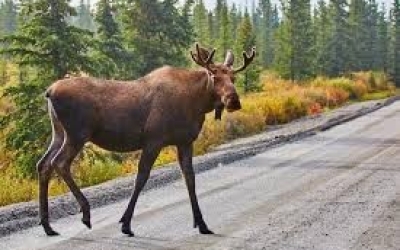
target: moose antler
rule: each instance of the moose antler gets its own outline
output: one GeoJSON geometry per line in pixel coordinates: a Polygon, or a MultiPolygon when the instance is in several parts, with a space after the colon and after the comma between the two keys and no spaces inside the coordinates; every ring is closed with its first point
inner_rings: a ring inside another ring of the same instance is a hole
{"type": "Polygon", "coordinates": [[[256,55],[256,49],[257,48],[253,47],[250,55],[246,52],[243,52],[244,62],[243,66],[239,68],[234,70],[234,72],[235,74],[244,70],[249,66],[255,57],[256,55]]]}
{"type": "Polygon", "coordinates": [[[193,51],[190,51],[191,56],[194,62],[200,66],[205,68],[210,71],[213,71],[210,66],[212,63],[213,65],[213,58],[215,54],[215,49],[214,49],[210,52],[204,48],[200,47],[198,43],[196,43],[196,48],[197,54],[194,54],[193,51]]]}

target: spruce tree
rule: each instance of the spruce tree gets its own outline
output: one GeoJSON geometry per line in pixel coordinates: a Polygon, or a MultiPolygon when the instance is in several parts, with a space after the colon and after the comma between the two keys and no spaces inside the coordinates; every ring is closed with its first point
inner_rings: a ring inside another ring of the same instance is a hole
{"type": "Polygon", "coordinates": [[[43,94],[46,88],[54,81],[62,78],[68,74],[78,73],[82,71],[92,72],[92,64],[86,53],[90,44],[89,40],[90,36],[86,31],[68,25],[65,18],[75,14],[75,10],[69,4],[67,0],[37,0],[21,3],[21,13],[26,21],[20,27],[15,35],[10,35],[1,40],[7,45],[1,53],[14,56],[14,60],[20,67],[21,75],[19,84],[6,89],[6,95],[12,99],[15,104],[15,108],[12,112],[0,117],[0,127],[5,128],[7,149],[14,150],[16,159],[14,163],[23,175],[34,176],[36,162],[44,150],[49,138],[50,130],[43,94]]]}
{"type": "Polygon", "coordinates": [[[80,4],[77,6],[76,11],[77,13],[75,18],[73,18],[73,24],[78,27],[84,29],[92,31],[95,31],[95,27],[93,18],[91,12],[91,4],[90,0],[86,0],[86,4],[84,0],[80,0],[80,4]]]}
{"type": "Polygon", "coordinates": [[[233,3],[229,11],[229,17],[231,25],[232,31],[232,38],[234,42],[237,38],[237,32],[240,21],[240,15],[241,15],[237,8],[235,3],[233,3]]]}
{"type": "Polygon", "coordinates": [[[330,14],[332,25],[332,34],[327,49],[326,59],[327,64],[326,73],[329,76],[338,76],[350,71],[352,69],[351,66],[354,62],[356,60],[352,54],[353,43],[351,31],[351,26],[349,23],[349,14],[347,11],[348,6],[346,0],[332,0],[330,3],[330,14]]]}
{"type": "Polygon", "coordinates": [[[349,70],[355,71],[366,70],[378,70],[380,66],[377,65],[378,35],[378,7],[375,0],[352,0],[350,4],[349,21],[351,31],[350,42],[350,49],[352,61],[349,70]]]}
{"type": "Polygon", "coordinates": [[[120,12],[123,12],[123,34],[126,45],[130,49],[134,50],[134,62],[135,72],[132,72],[132,77],[137,77],[145,75],[155,68],[162,66],[166,64],[178,66],[182,66],[187,64],[186,51],[193,41],[193,29],[186,16],[176,6],[178,1],[174,0],[166,0],[162,1],[154,0],[134,0],[127,3],[125,8],[120,12]]]}
{"type": "Polygon", "coordinates": [[[210,46],[211,44],[211,36],[209,27],[208,22],[208,12],[204,4],[204,0],[198,0],[195,5],[193,11],[193,21],[194,31],[196,35],[196,40],[201,44],[205,46],[210,46]]]}
{"type": "MultiPolygon", "coordinates": [[[[237,55],[237,59],[240,63],[242,59],[241,55],[243,51],[247,51],[252,48],[255,44],[256,39],[252,22],[249,12],[246,7],[243,18],[238,28],[238,33],[235,46],[235,54],[237,55]]],[[[245,92],[254,91],[258,91],[260,88],[258,79],[259,73],[259,69],[253,65],[238,78],[238,86],[242,87],[245,92]]]]}
{"type": "Polygon", "coordinates": [[[17,28],[17,18],[18,20],[17,6],[14,0],[3,0],[5,1],[0,4],[0,35],[7,35],[11,34],[15,32],[17,28]]]}
{"type": "Polygon", "coordinates": [[[96,76],[107,78],[117,78],[122,79],[129,75],[126,71],[129,71],[130,63],[133,59],[129,52],[125,49],[122,40],[122,36],[118,25],[112,13],[112,7],[109,0],[99,0],[96,6],[95,21],[97,26],[96,39],[96,46],[93,55],[98,65],[96,68],[96,76]]]}
{"type": "Polygon", "coordinates": [[[291,0],[283,1],[283,8],[284,18],[277,36],[277,43],[275,63],[275,67],[282,76],[294,80],[298,80],[310,77],[312,76],[313,40],[313,33],[311,17],[311,5],[309,0],[297,1],[291,0]]]}
{"type": "Polygon", "coordinates": [[[246,51],[251,48],[255,45],[255,35],[253,32],[253,27],[250,15],[247,9],[246,9],[242,20],[238,28],[238,35],[236,40],[235,49],[235,54],[237,55],[241,55],[243,51],[246,51]]]}
{"type": "Polygon", "coordinates": [[[273,6],[270,0],[260,0],[259,3],[258,14],[260,17],[260,25],[256,29],[257,35],[258,33],[257,40],[258,60],[263,67],[270,67],[274,59],[274,35],[276,27],[276,20],[274,20],[274,11],[273,6]]]}
{"type": "Polygon", "coordinates": [[[365,0],[351,0],[349,7],[349,14],[348,21],[350,28],[351,36],[349,36],[349,41],[348,46],[351,48],[347,51],[351,53],[351,57],[353,60],[349,61],[351,67],[347,70],[355,71],[359,71],[363,69],[366,61],[365,55],[365,51],[367,48],[367,41],[366,18],[367,15],[366,12],[367,9],[365,0]]]}
{"type": "Polygon", "coordinates": [[[209,10],[207,17],[207,26],[209,31],[210,37],[210,43],[212,44],[216,43],[215,42],[217,30],[215,30],[214,20],[214,16],[212,12],[210,11],[209,10]]]}
{"type": "Polygon", "coordinates": [[[217,42],[217,55],[219,59],[219,60],[223,60],[227,50],[232,49],[233,40],[232,35],[232,28],[229,16],[228,6],[226,0],[222,2],[222,4],[219,16],[219,34],[217,42]]]}
{"type": "MultiPolygon", "coordinates": [[[[251,12],[250,14],[251,18],[251,22],[254,28],[254,30],[257,30],[261,24],[261,16],[259,12],[259,9],[256,4],[255,0],[252,0],[251,7],[251,12]]],[[[248,9],[247,7],[246,5],[246,9],[248,9]]],[[[247,6],[247,3],[246,4],[247,6]]]]}
{"type": "Polygon", "coordinates": [[[381,56],[379,53],[380,42],[378,34],[379,32],[378,27],[379,15],[378,6],[375,0],[369,0],[367,7],[367,19],[366,26],[370,28],[367,31],[367,46],[365,68],[367,70],[382,70],[382,64],[380,64],[379,57],[381,56]]]}
{"type": "Polygon", "coordinates": [[[314,13],[314,28],[315,46],[314,51],[315,49],[315,56],[313,62],[313,71],[318,75],[326,75],[328,66],[327,56],[328,50],[328,45],[330,41],[332,32],[332,24],[329,15],[329,8],[324,0],[319,0],[315,8],[314,13]]]}
{"type": "MultiPolygon", "coordinates": [[[[214,18],[213,23],[214,28],[213,28],[215,31],[220,29],[221,23],[221,16],[225,3],[226,5],[226,0],[216,0],[216,3],[215,8],[213,14],[214,18]]],[[[215,39],[215,40],[219,38],[219,34],[217,32],[213,38],[215,39]]]]}
{"type": "Polygon", "coordinates": [[[387,19],[386,16],[387,11],[386,10],[385,5],[382,5],[381,11],[379,12],[378,21],[378,36],[377,41],[378,39],[377,60],[377,64],[380,65],[380,69],[384,71],[384,72],[388,72],[389,68],[389,49],[390,45],[389,24],[390,24],[387,19]]]}

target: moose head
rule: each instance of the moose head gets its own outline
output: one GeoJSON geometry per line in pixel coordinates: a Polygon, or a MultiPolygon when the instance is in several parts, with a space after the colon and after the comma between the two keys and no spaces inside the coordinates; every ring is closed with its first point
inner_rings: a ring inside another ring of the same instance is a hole
{"type": "Polygon", "coordinates": [[[210,51],[196,44],[196,52],[191,51],[191,55],[194,62],[207,70],[210,78],[216,98],[215,107],[215,119],[220,120],[224,109],[225,109],[229,112],[233,112],[241,109],[241,103],[234,84],[236,74],[246,69],[252,62],[256,55],[255,48],[253,47],[250,54],[243,52],[244,64],[238,68],[233,68],[234,60],[233,52],[229,50],[226,55],[224,63],[214,63],[213,58],[215,54],[215,49],[210,51]]]}

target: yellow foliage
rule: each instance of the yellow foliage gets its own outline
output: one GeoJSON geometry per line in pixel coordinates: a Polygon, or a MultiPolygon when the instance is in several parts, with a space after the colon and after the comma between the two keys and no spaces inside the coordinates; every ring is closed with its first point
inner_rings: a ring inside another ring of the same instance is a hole
{"type": "Polygon", "coordinates": [[[1,175],[0,188],[0,206],[2,206],[14,203],[28,201],[33,199],[36,197],[37,189],[37,185],[36,181],[19,178],[10,171],[5,171],[3,170],[0,174],[1,175]]]}
{"type": "MultiPolygon", "coordinates": [[[[209,151],[214,147],[232,139],[257,133],[266,129],[269,124],[282,124],[309,114],[313,115],[322,112],[326,107],[331,108],[342,105],[352,98],[358,100],[387,97],[394,94],[396,88],[388,80],[386,74],[374,72],[361,72],[352,74],[349,78],[342,77],[330,79],[319,77],[308,82],[294,83],[284,80],[271,72],[264,72],[260,77],[263,88],[262,92],[245,95],[241,97],[242,107],[240,111],[230,114],[225,114],[221,121],[214,121],[214,114],[207,115],[203,128],[195,144],[194,150],[196,155],[203,154],[209,151]]],[[[136,152],[123,159],[123,164],[118,164],[111,160],[103,162],[98,160],[89,161],[83,157],[74,167],[74,175],[79,185],[84,187],[98,184],[111,179],[137,171],[137,166],[140,154],[136,152]]],[[[0,206],[18,202],[36,199],[37,193],[37,184],[35,180],[25,180],[15,175],[12,170],[2,169],[0,165],[0,206]]],[[[155,164],[159,166],[176,161],[176,148],[168,147],[162,151],[155,164]]],[[[60,179],[56,178],[50,185],[50,195],[56,195],[68,192],[67,188],[60,179]]],[[[0,143],[0,162],[6,162],[8,158],[0,143]]]]}

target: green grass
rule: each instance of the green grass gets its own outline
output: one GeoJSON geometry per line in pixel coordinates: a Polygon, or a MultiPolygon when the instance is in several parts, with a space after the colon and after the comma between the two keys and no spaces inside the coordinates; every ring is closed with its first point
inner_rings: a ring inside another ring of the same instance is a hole
{"type": "Polygon", "coordinates": [[[394,95],[393,91],[382,91],[380,92],[368,93],[364,95],[361,99],[362,101],[377,100],[388,98],[394,95]]]}

